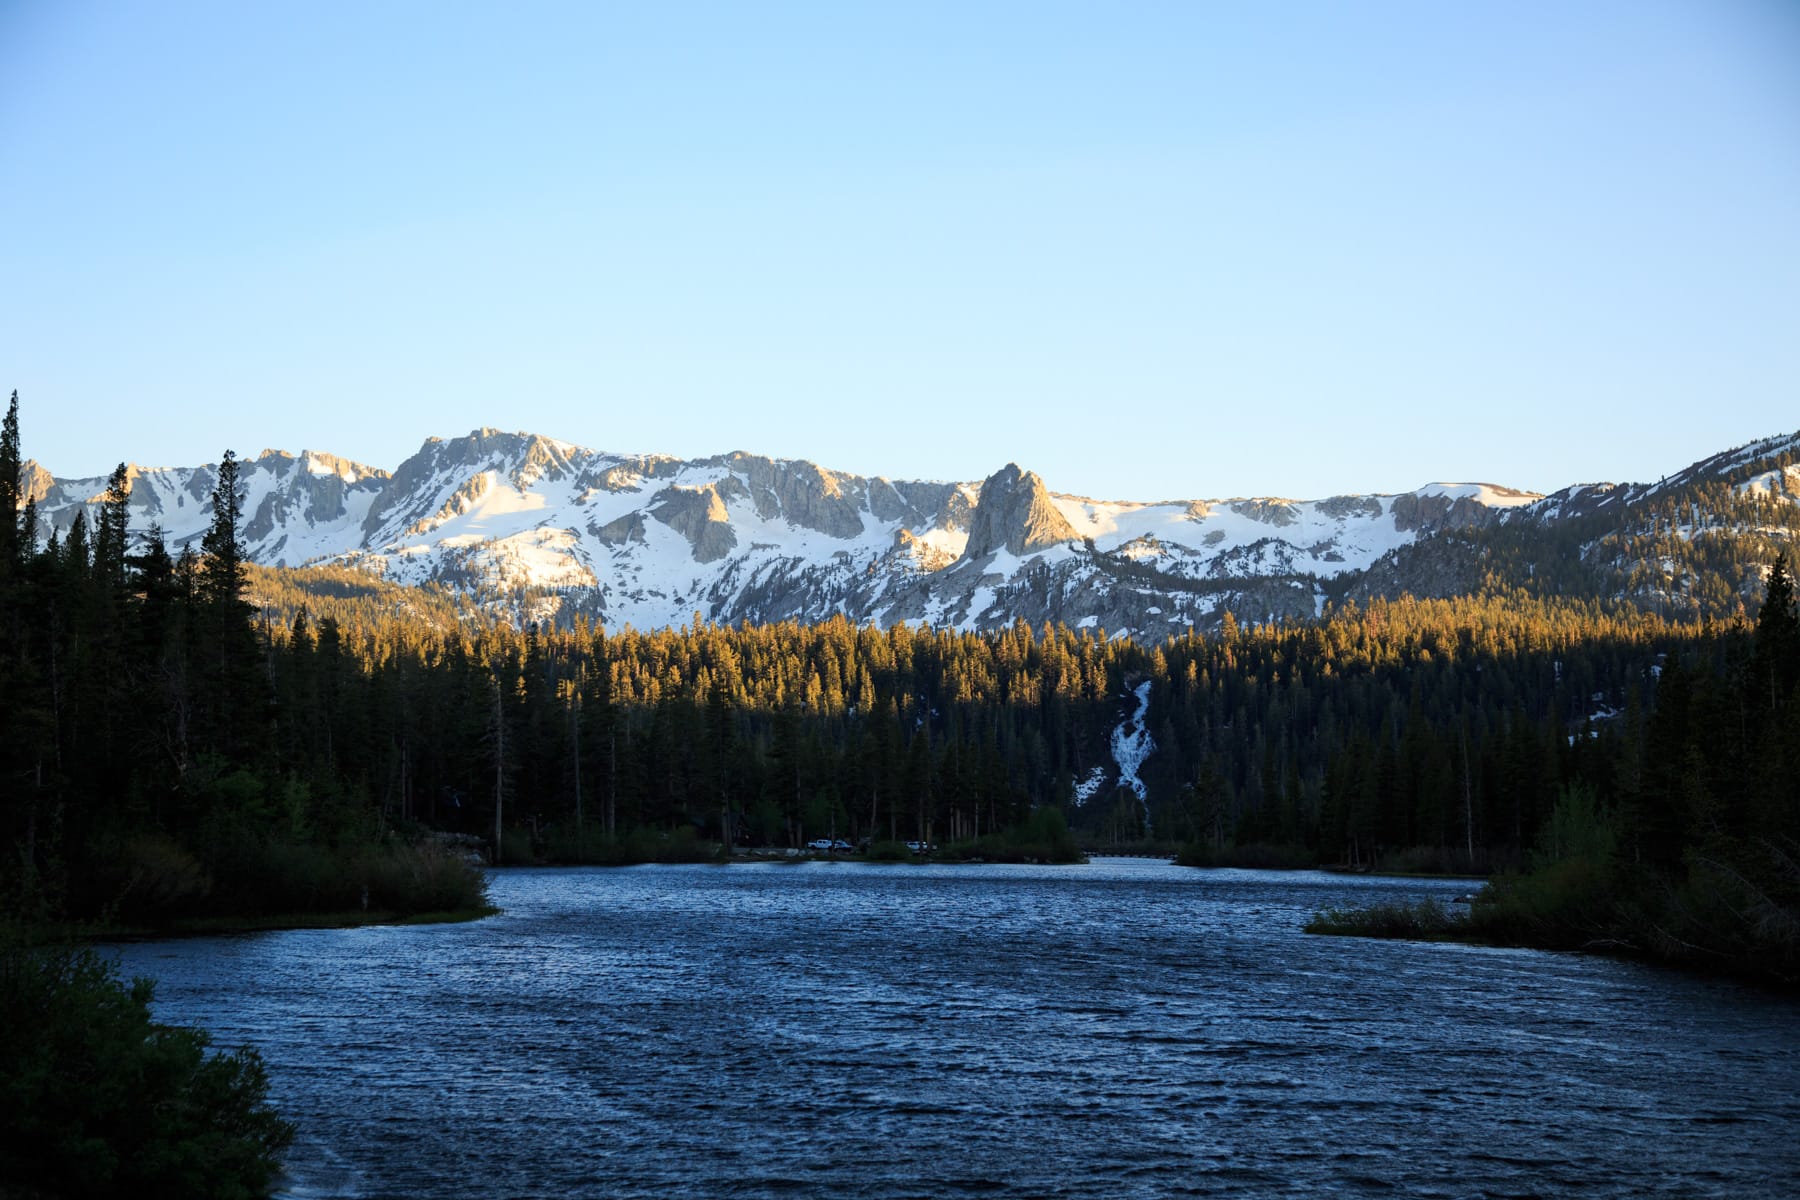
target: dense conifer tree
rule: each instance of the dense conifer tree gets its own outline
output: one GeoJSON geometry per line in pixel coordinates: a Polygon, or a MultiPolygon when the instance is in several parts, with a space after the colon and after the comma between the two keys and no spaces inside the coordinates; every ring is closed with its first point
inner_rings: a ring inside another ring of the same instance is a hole
{"type": "Polygon", "coordinates": [[[4,580],[13,570],[20,558],[20,518],[24,498],[21,494],[20,482],[23,465],[20,438],[18,392],[13,390],[4,420],[0,425],[0,580],[4,580]]]}

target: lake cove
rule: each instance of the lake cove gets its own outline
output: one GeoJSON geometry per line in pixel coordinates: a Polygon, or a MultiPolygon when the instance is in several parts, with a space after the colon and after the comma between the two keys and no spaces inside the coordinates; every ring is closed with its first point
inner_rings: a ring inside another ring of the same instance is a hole
{"type": "Polygon", "coordinates": [[[1100,860],[1081,867],[922,866],[901,871],[854,863],[515,870],[493,876],[501,916],[471,924],[299,931],[116,946],[125,973],[156,976],[158,1018],[210,1027],[223,1047],[250,1042],[266,1056],[276,1104],[299,1127],[284,1194],[296,1197],[686,1196],[1235,1195],[1260,1194],[1788,1196],[1800,1165],[1800,1006],[1749,987],[1594,957],[1466,946],[1306,936],[1300,928],[1317,909],[1455,895],[1467,882],[1185,869],[1153,860],[1100,860]]]}

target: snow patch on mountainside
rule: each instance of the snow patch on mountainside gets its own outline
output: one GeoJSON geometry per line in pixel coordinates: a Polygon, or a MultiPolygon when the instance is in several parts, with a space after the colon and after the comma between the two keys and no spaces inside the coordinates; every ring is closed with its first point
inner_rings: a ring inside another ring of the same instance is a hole
{"type": "Polygon", "coordinates": [[[1414,494],[1422,496],[1443,496],[1454,499],[1472,499],[1490,508],[1526,507],[1542,499],[1541,495],[1485,483],[1432,483],[1416,490],[1414,494]]]}
{"type": "MultiPolygon", "coordinates": [[[[274,450],[241,464],[245,541],[252,560],[273,565],[347,563],[409,583],[433,581],[484,592],[547,591],[535,609],[648,628],[685,624],[697,613],[716,621],[815,620],[839,612],[855,620],[983,630],[1021,619],[1156,638],[1212,626],[1227,608],[1244,621],[1302,618],[1320,613],[1329,582],[1361,573],[1443,530],[1614,511],[1678,480],[1730,476],[1740,495],[1800,498],[1800,467],[1745,472],[1800,445],[1795,437],[1768,439],[1703,461],[1656,485],[1584,485],[1544,497],[1485,483],[1431,483],[1410,492],[1315,499],[1238,498],[1143,502],[1099,500],[1051,492],[1037,476],[1011,463],[979,484],[895,480],[829,471],[810,463],[735,453],[694,460],[603,452],[537,435],[480,429],[458,439],[431,439],[391,473],[311,450],[294,457],[274,450]]],[[[131,528],[140,535],[156,524],[175,549],[196,543],[208,527],[216,466],[134,469],[131,528]]],[[[104,478],[53,480],[34,465],[33,486],[46,527],[66,530],[76,511],[99,502],[104,478]]]]}
{"type": "Polygon", "coordinates": [[[1119,785],[1131,789],[1137,797],[1142,808],[1146,837],[1151,833],[1151,819],[1147,801],[1147,788],[1138,774],[1142,764],[1156,746],[1145,727],[1152,681],[1145,680],[1130,693],[1135,699],[1135,711],[1114,730],[1111,741],[1112,754],[1118,767],[1119,785]]]}
{"type": "Polygon", "coordinates": [[[1800,502],[1800,464],[1780,470],[1772,470],[1756,475],[1738,486],[1736,490],[1739,495],[1765,496],[1790,502],[1800,502]]]}
{"type": "Polygon", "coordinates": [[[1096,765],[1074,787],[1074,802],[1076,806],[1083,806],[1102,790],[1107,780],[1107,770],[1102,766],[1096,765]]]}
{"type": "MultiPolygon", "coordinates": [[[[1117,552],[1181,577],[1198,579],[1249,574],[1310,574],[1325,578],[1365,569],[1387,554],[1418,539],[1419,530],[1402,528],[1393,511],[1394,496],[1338,497],[1320,501],[1259,500],[1189,501],[1153,504],[1102,501],[1058,495],[1054,501],[1070,525],[1100,551],[1117,552]]],[[[1485,507],[1512,507],[1531,504],[1541,497],[1483,484],[1431,484],[1411,495],[1469,500],[1485,507]]]]}

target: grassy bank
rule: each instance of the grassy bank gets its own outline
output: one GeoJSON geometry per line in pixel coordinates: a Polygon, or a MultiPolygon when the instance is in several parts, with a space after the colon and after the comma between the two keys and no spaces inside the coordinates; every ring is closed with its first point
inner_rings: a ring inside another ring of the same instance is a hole
{"type": "Polygon", "coordinates": [[[1416,902],[1389,902],[1355,909],[1327,909],[1320,912],[1305,926],[1305,932],[1330,935],[1423,940],[1442,940],[1469,937],[1467,916],[1452,911],[1434,899],[1427,899],[1416,902]]]}
{"type": "Polygon", "coordinates": [[[943,847],[938,856],[950,860],[1016,863],[1069,864],[1085,862],[1086,857],[1068,828],[1060,809],[1047,807],[1036,810],[1024,823],[997,834],[958,842],[943,847]]]}
{"type": "Polygon", "coordinates": [[[700,837],[692,827],[682,826],[673,830],[635,829],[615,838],[609,838],[597,833],[578,834],[573,831],[550,834],[534,844],[521,835],[517,842],[509,832],[507,865],[624,866],[660,863],[667,864],[716,862],[725,859],[721,843],[700,837]]]}
{"type": "Polygon", "coordinates": [[[1384,851],[1376,857],[1354,864],[1324,860],[1317,850],[1301,845],[1265,842],[1215,844],[1208,842],[1192,842],[1181,847],[1175,858],[1180,865],[1203,868],[1223,867],[1272,870],[1318,869],[1348,874],[1430,878],[1487,878],[1510,864],[1479,850],[1474,853],[1437,846],[1408,847],[1384,851]]]}
{"type": "Polygon", "coordinates": [[[1317,853],[1303,846],[1261,843],[1215,845],[1197,842],[1182,846],[1175,860],[1179,865],[1201,868],[1231,868],[1281,870],[1314,869],[1320,864],[1317,853]]]}
{"type": "Polygon", "coordinates": [[[744,860],[782,862],[806,861],[1069,863],[1085,862],[1086,857],[1057,808],[1042,808],[1020,824],[995,834],[943,844],[926,855],[915,854],[905,842],[881,840],[855,851],[825,853],[809,851],[791,855],[775,848],[727,853],[721,843],[699,836],[692,827],[682,826],[671,830],[633,830],[613,839],[594,834],[554,833],[533,841],[523,834],[508,833],[507,865],[624,866],[650,864],[718,863],[744,860]]]}
{"type": "Polygon", "coordinates": [[[1331,935],[1430,940],[1615,955],[1707,973],[1747,979],[1788,991],[1800,991],[1800,912],[1726,865],[1697,860],[1682,881],[1643,871],[1578,859],[1547,864],[1528,874],[1499,876],[1476,895],[1465,914],[1431,899],[1322,911],[1306,926],[1308,932],[1331,935]]]}
{"type": "Polygon", "coordinates": [[[71,940],[103,941],[207,936],[242,933],[314,929],[337,929],[376,925],[417,925],[463,923],[499,914],[501,910],[485,903],[479,906],[455,910],[404,912],[393,910],[349,910],[330,912],[303,912],[200,916],[179,918],[155,925],[102,922],[76,926],[59,925],[46,927],[37,939],[41,943],[71,940]]]}
{"type": "Polygon", "coordinates": [[[1175,860],[1184,848],[1184,843],[1173,840],[1148,838],[1135,840],[1102,842],[1084,838],[1080,843],[1083,853],[1091,857],[1133,857],[1175,860]]]}
{"type": "Polygon", "coordinates": [[[335,846],[309,842],[263,841],[248,837],[215,839],[188,845],[162,834],[141,834],[103,843],[65,891],[29,897],[14,909],[39,943],[54,937],[90,938],[176,936],[298,928],[334,928],[366,924],[459,922],[491,914],[485,870],[468,852],[425,836],[414,842],[391,837],[335,846]]]}

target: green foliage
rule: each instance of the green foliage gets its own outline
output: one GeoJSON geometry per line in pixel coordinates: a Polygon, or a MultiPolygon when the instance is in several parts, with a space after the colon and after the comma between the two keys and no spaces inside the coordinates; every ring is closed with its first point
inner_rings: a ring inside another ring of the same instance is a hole
{"type": "Polygon", "coordinates": [[[708,863],[719,859],[720,844],[699,837],[691,827],[679,827],[671,831],[635,828],[616,840],[592,832],[578,842],[573,832],[566,829],[555,832],[544,840],[544,861],[557,864],[617,866],[648,864],[708,863]]]}
{"type": "Polygon", "coordinates": [[[1613,861],[1617,843],[1617,834],[1610,816],[1599,802],[1592,786],[1582,781],[1562,787],[1558,799],[1537,840],[1537,848],[1531,856],[1532,867],[1540,869],[1573,860],[1604,869],[1613,861]]]}
{"type": "MultiPolygon", "coordinates": [[[[413,747],[371,740],[391,733],[367,720],[386,683],[348,655],[335,620],[293,621],[279,646],[244,596],[251,572],[243,557],[238,462],[228,450],[218,467],[202,554],[171,558],[158,533],[136,553],[128,553],[125,523],[131,473],[121,464],[93,512],[77,510],[63,535],[38,545],[33,513],[18,514],[16,471],[1,471],[0,558],[0,844],[0,889],[15,910],[44,918],[103,919],[150,926],[215,915],[391,909],[400,913],[485,906],[482,875],[464,862],[397,841],[396,830],[419,831],[407,761],[413,747]]],[[[19,457],[16,396],[0,435],[0,468],[19,457]]],[[[443,732],[448,740],[467,736],[457,725],[443,732]]]]}
{"type": "MultiPolygon", "coordinates": [[[[221,459],[211,500],[213,516],[202,542],[203,557],[199,574],[203,596],[210,604],[231,611],[241,605],[245,581],[245,551],[241,537],[241,525],[243,497],[239,479],[239,464],[233,451],[227,449],[221,459]]],[[[224,632],[229,633],[229,618],[222,616],[224,632]]]]}
{"type": "Polygon", "coordinates": [[[1176,858],[1178,865],[1207,868],[1236,868],[1286,870],[1306,869],[1320,865],[1318,853],[1303,846],[1254,842],[1243,845],[1230,844],[1218,847],[1206,842],[1191,842],[1182,847],[1176,858]]]}
{"type": "Polygon", "coordinates": [[[102,876],[95,886],[111,898],[110,909],[121,919],[128,922],[154,922],[181,914],[211,893],[212,882],[203,865],[188,849],[166,835],[152,832],[134,835],[115,848],[105,846],[96,851],[95,870],[102,876]]]}
{"type": "Polygon", "coordinates": [[[1771,879],[1784,879],[1791,885],[1800,870],[1792,857],[1769,848],[1778,861],[1760,869],[1749,863],[1749,871],[1699,853],[1692,858],[1687,885],[1661,896],[1663,903],[1642,915],[1637,923],[1645,929],[1640,941],[1655,955],[1688,965],[1727,970],[1800,990],[1800,908],[1767,882],[1771,879]]]}
{"type": "Polygon", "coordinates": [[[1022,825],[1003,832],[954,843],[943,848],[942,857],[1018,863],[1078,863],[1086,860],[1060,809],[1052,807],[1036,810],[1022,825]]]}
{"type": "Polygon", "coordinates": [[[1462,848],[1438,845],[1406,847],[1384,852],[1377,859],[1373,869],[1375,873],[1389,875],[1483,877],[1493,874],[1496,869],[1492,858],[1482,848],[1472,855],[1462,848]]]}
{"type": "Polygon", "coordinates": [[[1439,939],[1465,932],[1468,919],[1453,912],[1435,899],[1427,898],[1411,903],[1399,901],[1386,902],[1362,908],[1321,910],[1305,927],[1306,932],[1331,935],[1424,940],[1439,939]]]}
{"type": "Polygon", "coordinates": [[[1556,859],[1527,874],[1495,877],[1475,898],[1469,917],[1469,932],[1481,939],[1498,943],[1562,949],[1601,948],[1623,943],[1613,869],[1608,863],[1583,857],[1556,859]]]}
{"type": "Polygon", "coordinates": [[[487,907],[486,874],[467,857],[449,848],[426,843],[415,845],[392,843],[383,846],[363,848],[352,862],[353,877],[361,877],[367,890],[369,908],[405,913],[465,912],[487,907]]]}
{"type": "Polygon", "coordinates": [[[0,948],[0,1193],[53,1197],[116,1197],[243,1200],[266,1195],[293,1130],[268,1108],[265,1072],[254,1050],[208,1054],[210,1037],[202,1030],[158,1025],[150,1017],[151,984],[141,978],[127,987],[91,949],[25,948],[14,941],[0,948]]]}
{"type": "Polygon", "coordinates": [[[502,840],[501,862],[507,865],[530,865],[537,860],[530,829],[514,827],[505,830],[502,840]]]}
{"type": "Polygon", "coordinates": [[[20,482],[22,464],[20,435],[18,394],[15,389],[11,395],[6,415],[0,422],[0,578],[10,576],[16,568],[19,555],[20,515],[23,497],[20,482]]]}
{"type": "MultiPolygon", "coordinates": [[[[1603,950],[1800,988],[1800,797],[1792,781],[1800,776],[1800,626],[1784,556],[1775,556],[1769,565],[1767,593],[1753,633],[1742,623],[1710,635],[1666,663],[1648,716],[1632,718],[1622,737],[1590,748],[1587,737],[1571,736],[1572,761],[1529,849],[1530,872],[1502,875],[1485,888],[1455,932],[1470,939],[1551,948],[1603,950]]],[[[1405,932],[1406,925],[1387,914],[1333,914],[1320,931],[1405,932]]]]}
{"type": "Polygon", "coordinates": [[[212,910],[239,913],[351,912],[404,913],[472,911],[486,907],[486,880],[484,871],[455,849],[426,842],[411,844],[396,839],[331,848],[316,844],[279,841],[239,843],[217,869],[222,902],[212,910]]]}

